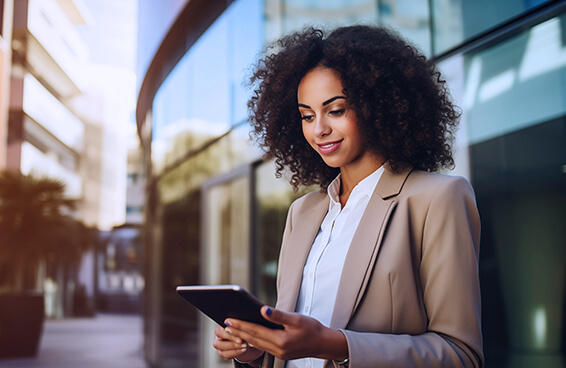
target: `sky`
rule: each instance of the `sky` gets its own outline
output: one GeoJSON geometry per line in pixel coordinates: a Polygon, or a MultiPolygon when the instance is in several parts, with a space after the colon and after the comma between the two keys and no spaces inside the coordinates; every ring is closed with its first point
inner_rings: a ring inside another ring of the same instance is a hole
{"type": "Polygon", "coordinates": [[[92,18],[90,25],[77,27],[78,31],[89,46],[91,50],[91,58],[93,62],[108,65],[124,68],[135,71],[137,19],[137,0],[82,0],[88,9],[92,18]]]}
{"type": "Polygon", "coordinates": [[[137,34],[137,6],[138,0],[82,0],[89,13],[87,25],[75,27],[86,43],[90,51],[90,63],[97,65],[99,70],[107,69],[97,76],[103,76],[96,83],[104,86],[107,91],[112,94],[112,98],[121,100],[122,107],[130,111],[126,124],[119,129],[129,136],[135,131],[135,77],[137,34]]]}

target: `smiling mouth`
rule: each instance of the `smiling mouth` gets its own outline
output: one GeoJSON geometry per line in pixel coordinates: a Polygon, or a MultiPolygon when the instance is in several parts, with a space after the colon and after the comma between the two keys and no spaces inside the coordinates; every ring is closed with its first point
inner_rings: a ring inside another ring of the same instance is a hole
{"type": "Polygon", "coordinates": [[[337,150],[340,146],[342,142],[342,140],[339,141],[329,142],[322,144],[316,144],[319,148],[319,152],[322,154],[328,154],[332,153],[337,150]]]}

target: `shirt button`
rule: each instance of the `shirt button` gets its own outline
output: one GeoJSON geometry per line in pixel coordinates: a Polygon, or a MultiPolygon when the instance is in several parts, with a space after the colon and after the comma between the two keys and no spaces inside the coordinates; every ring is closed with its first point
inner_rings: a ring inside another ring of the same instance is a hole
{"type": "Polygon", "coordinates": [[[309,278],[312,279],[314,276],[313,272],[310,272],[309,274],[309,278]]]}
{"type": "Polygon", "coordinates": [[[307,313],[309,312],[309,307],[305,307],[304,312],[307,313]]]}

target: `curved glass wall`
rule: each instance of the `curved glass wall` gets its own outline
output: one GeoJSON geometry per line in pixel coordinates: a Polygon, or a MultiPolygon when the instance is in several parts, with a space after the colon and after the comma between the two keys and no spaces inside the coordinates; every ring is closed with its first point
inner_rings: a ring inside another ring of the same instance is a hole
{"type": "Polygon", "coordinates": [[[200,38],[176,66],[158,91],[153,104],[153,117],[152,162],[155,173],[159,174],[168,167],[182,161],[186,154],[197,150],[228,132],[232,127],[245,121],[246,115],[246,103],[250,92],[243,87],[245,68],[253,62],[255,56],[263,45],[263,30],[261,21],[262,3],[258,0],[248,0],[235,2],[200,38]]]}
{"type": "MultiPolygon", "coordinates": [[[[252,63],[256,54],[263,44],[262,3],[257,0],[243,0],[231,5],[199,39],[174,68],[155,96],[152,109],[153,120],[151,150],[151,165],[155,183],[151,197],[157,199],[157,207],[150,216],[155,236],[151,245],[160,265],[153,267],[161,281],[157,288],[161,293],[156,333],[153,349],[157,349],[157,364],[161,367],[193,366],[200,367],[209,358],[203,352],[200,316],[176,295],[175,289],[177,285],[205,283],[208,277],[206,270],[220,270],[223,268],[203,267],[209,258],[201,245],[206,235],[214,233],[218,237],[207,240],[218,249],[250,243],[243,237],[240,223],[229,220],[239,218],[228,216],[249,201],[245,195],[234,196],[247,181],[226,182],[217,187],[211,186],[209,181],[260,157],[252,147],[248,137],[248,128],[244,125],[246,112],[245,101],[250,95],[242,84],[246,66],[252,63]],[[240,198],[240,203],[225,202],[220,198],[240,198]],[[211,215],[207,218],[203,216],[206,207],[211,215]],[[202,188],[208,186],[209,190],[205,196],[202,188]]],[[[249,247],[241,254],[245,259],[249,247]]]]}

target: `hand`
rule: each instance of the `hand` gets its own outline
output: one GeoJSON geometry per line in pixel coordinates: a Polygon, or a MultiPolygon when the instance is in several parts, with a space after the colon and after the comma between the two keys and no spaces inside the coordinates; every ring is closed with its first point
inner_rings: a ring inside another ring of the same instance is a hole
{"type": "Polygon", "coordinates": [[[296,313],[289,313],[265,306],[261,310],[262,315],[268,320],[285,326],[283,330],[270,329],[266,327],[252,323],[234,319],[229,319],[225,321],[227,333],[244,341],[255,348],[269,353],[278,358],[286,360],[310,357],[338,360],[345,360],[348,356],[348,350],[345,336],[339,331],[328,328],[313,318],[296,313]]]}
{"type": "Polygon", "coordinates": [[[218,326],[215,331],[215,335],[213,343],[213,347],[217,350],[220,356],[226,359],[232,359],[236,358],[243,362],[251,362],[262,356],[264,352],[252,347],[240,338],[233,335],[220,326],[218,326]]]}

